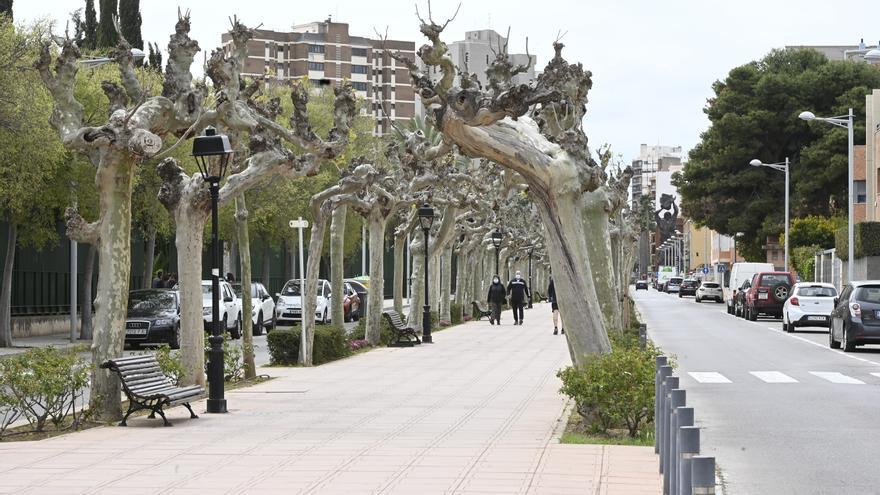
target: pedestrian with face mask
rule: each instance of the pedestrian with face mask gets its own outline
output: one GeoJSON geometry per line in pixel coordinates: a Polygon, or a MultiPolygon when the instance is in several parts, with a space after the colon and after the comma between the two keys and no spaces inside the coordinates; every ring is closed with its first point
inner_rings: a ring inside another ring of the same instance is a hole
{"type": "Polygon", "coordinates": [[[491,313],[489,318],[490,324],[494,325],[496,321],[500,325],[501,310],[502,306],[506,301],[506,291],[504,285],[502,284],[499,276],[495,275],[489,288],[487,300],[491,313]]]}
{"type": "Polygon", "coordinates": [[[521,325],[523,320],[523,309],[529,297],[529,289],[525,281],[522,277],[521,271],[517,270],[514,278],[508,283],[507,292],[510,297],[510,302],[515,321],[514,325],[521,325]]]}

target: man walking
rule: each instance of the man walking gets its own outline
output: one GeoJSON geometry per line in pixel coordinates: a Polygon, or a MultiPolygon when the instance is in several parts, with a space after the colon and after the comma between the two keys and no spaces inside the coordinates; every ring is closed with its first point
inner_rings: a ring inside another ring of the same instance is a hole
{"type": "Polygon", "coordinates": [[[156,277],[152,280],[151,287],[152,288],[161,288],[164,286],[163,283],[163,271],[159,270],[157,273],[156,277]]]}
{"type": "Polygon", "coordinates": [[[487,302],[489,305],[491,314],[489,318],[490,324],[494,325],[496,321],[500,324],[501,309],[506,300],[506,292],[504,287],[501,283],[499,276],[495,275],[489,288],[487,302]]]}
{"type": "Polygon", "coordinates": [[[514,325],[521,325],[523,320],[523,309],[529,296],[529,289],[525,281],[522,277],[521,271],[517,270],[514,278],[509,283],[507,287],[507,292],[510,296],[510,301],[515,321],[514,325]]]}

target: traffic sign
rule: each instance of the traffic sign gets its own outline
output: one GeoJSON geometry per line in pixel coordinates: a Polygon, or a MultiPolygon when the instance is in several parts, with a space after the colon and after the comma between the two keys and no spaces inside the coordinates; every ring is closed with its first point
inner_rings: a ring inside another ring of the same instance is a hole
{"type": "Polygon", "coordinates": [[[309,224],[307,220],[305,220],[299,219],[301,220],[291,220],[289,223],[290,228],[308,228],[309,224]]]}
{"type": "Polygon", "coordinates": [[[704,266],[702,270],[703,275],[704,274],[708,274],[709,272],[709,268],[704,266]]]}
{"type": "Polygon", "coordinates": [[[718,271],[720,272],[724,272],[725,270],[725,265],[718,265],[718,271]]]}

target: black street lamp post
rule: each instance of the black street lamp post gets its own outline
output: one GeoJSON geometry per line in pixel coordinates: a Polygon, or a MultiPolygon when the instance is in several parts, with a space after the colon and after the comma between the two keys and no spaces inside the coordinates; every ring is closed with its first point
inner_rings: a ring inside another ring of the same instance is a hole
{"type": "Polygon", "coordinates": [[[219,184],[226,171],[233,152],[227,136],[217,134],[215,128],[207,127],[203,136],[194,138],[192,154],[196,161],[203,179],[208,182],[211,199],[212,225],[211,245],[212,257],[212,333],[208,340],[210,344],[208,373],[209,393],[207,413],[227,413],[227,406],[224,394],[224,359],[222,346],[224,329],[220,328],[219,301],[220,258],[221,254],[218,239],[218,212],[219,184]]]}
{"type": "Polygon", "coordinates": [[[529,258],[528,267],[529,287],[529,292],[528,309],[533,309],[533,302],[532,291],[534,290],[532,284],[532,262],[533,250],[531,247],[528,252],[529,258]]]}
{"type": "Polygon", "coordinates": [[[496,229],[491,235],[492,242],[495,249],[495,275],[498,275],[500,278],[499,259],[499,251],[502,241],[502,233],[496,229]]]}
{"type": "Polygon", "coordinates": [[[418,209],[418,216],[424,235],[425,252],[424,257],[425,268],[424,273],[425,299],[425,303],[423,309],[423,332],[422,343],[433,343],[431,333],[431,319],[429,299],[429,232],[434,219],[434,211],[429,205],[425,204],[418,209]]]}

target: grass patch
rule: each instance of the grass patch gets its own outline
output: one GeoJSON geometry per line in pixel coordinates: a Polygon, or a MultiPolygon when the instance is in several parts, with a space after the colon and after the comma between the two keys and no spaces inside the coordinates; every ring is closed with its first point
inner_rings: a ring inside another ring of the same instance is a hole
{"type": "Polygon", "coordinates": [[[634,446],[654,446],[653,423],[643,429],[644,433],[636,437],[630,437],[626,429],[614,430],[609,430],[605,433],[598,433],[589,431],[589,427],[583,420],[583,419],[576,411],[572,410],[564,432],[560,438],[560,443],[567,444],[619,445],[634,446]]]}

